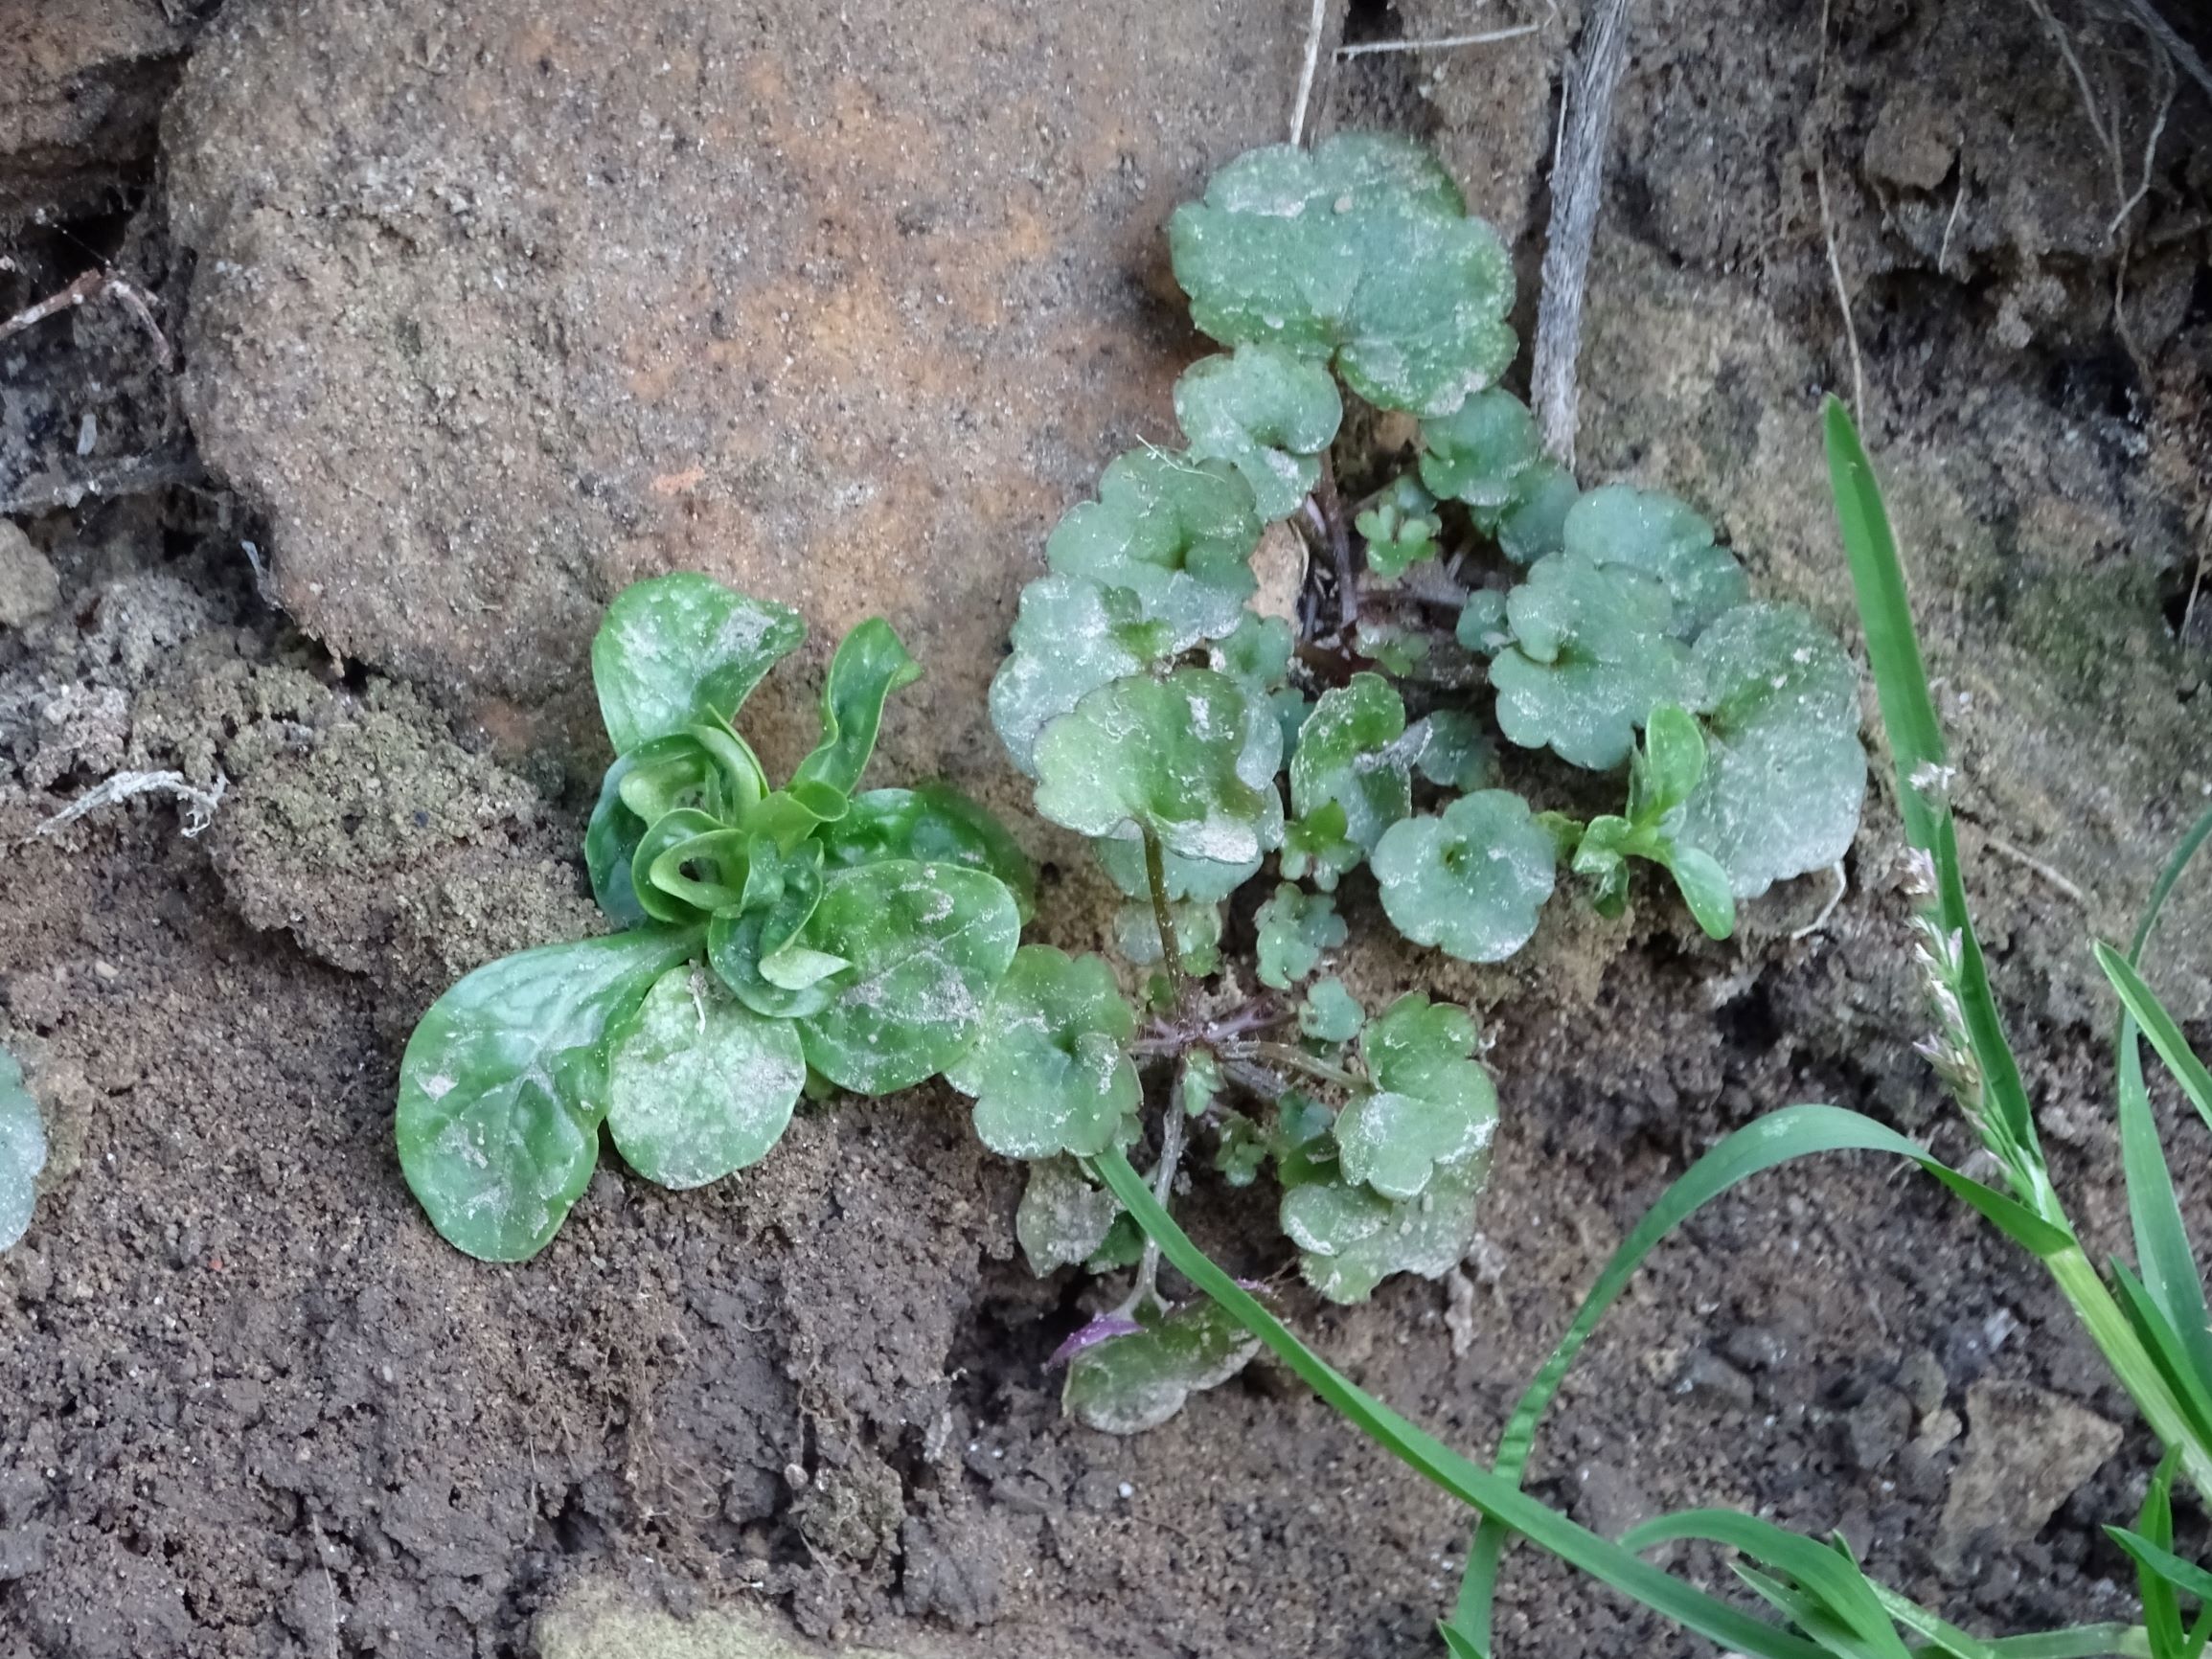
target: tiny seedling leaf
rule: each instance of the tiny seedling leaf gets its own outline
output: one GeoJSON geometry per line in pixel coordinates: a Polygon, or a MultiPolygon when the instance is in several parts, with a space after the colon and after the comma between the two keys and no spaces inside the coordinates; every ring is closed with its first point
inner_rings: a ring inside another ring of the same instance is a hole
{"type": "Polygon", "coordinates": [[[1262,984],[1282,991],[1313,972],[1323,952],[1342,946],[1349,937],[1346,923],[1336,913],[1334,899],[1324,895],[1311,895],[1292,883],[1282,883],[1255,916],[1257,974],[1262,984]]]}
{"type": "Polygon", "coordinates": [[[1377,1089],[1350,1102],[1334,1126],[1340,1167],[1347,1179],[1364,1183],[1388,1199],[1412,1199],[1426,1190],[1436,1170],[1459,1165],[1489,1147],[1496,1123],[1496,1096],[1487,1073],[1471,1057],[1480,1034],[1465,1011],[1411,992],[1397,1001],[1363,1033],[1360,1049],[1377,1089]]]}
{"type": "Polygon", "coordinates": [[[839,872],[831,876],[800,940],[804,944],[851,964],[820,984],[830,993],[827,1005],[798,1021],[808,1063],[832,1082],[855,1093],[876,1095],[914,1085],[946,1069],[972,1041],[992,993],[1014,961],[1021,923],[1014,895],[993,875],[961,865],[895,860],[839,872]]]}
{"type": "Polygon", "coordinates": [[[1318,480],[1321,454],[1334,439],[1343,410],[1335,382],[1324,367],[1283,347],[1253,342],[1237,347],[1233,354],[1209,356],[1191,366],[1177,381],[1173,398],[1194,459],[1225,461],[1233,465],[1250,487],[1260,518],[1276,521],[1293,514],[1318,480]]]}
{"type": "Polygon", "coordinates": [[[1498,723],[1508,739],[1526,748],[1549,747],[1565,761],[1593,770],[1608,770],[1629,759],[1637,729],[1655,704],[1686,702],[1689,686],[1686,653],[1676,636],[1675,608],[1664,584],[1649,574],[1624,566],[1603,566],[1572,551],[1540,559],[1507,598],[1506,614],[1515,641],[1491,663],[1498,723]]]}
{"type": "Polygon", "coordinates": [[[1125,1048],[1136,1032],[1136,1016],[1120,995],[1110,966],[1098,956],[1072,957],[1049,945],[1022,945],[992,996],[980,1036],[946,1071],[947,1082],[974,1100],[973,1126],[985,1146],[1004,1156],[1035,1160],[1064,1153],[1086,1158],[1106,1149],[1126,1116],[1141,1106],[1140,1081],[1125,1048]]]}
{"type": "Polygon", "coordinates": [[[626,1161],[644,1177],[671,1190],[697,1187],[755,1163],[771,1149],[786,1130],[805,1081],[806,1063],[797,1031],[788,1020],[763,1017],[734,998],[720,981],[689,962],[660,975],[638,1007],[612,1031],[606,1059],[606,1126],[626,1161]]]}
{"type": "Polygon", "coordinates": [[[1225,344],[1270,342],[1333,365],[1351,390],[1380,407],[1441,416],[1493,382],[1513,358],[1516,339],[1505,318],[1513,294],[1513,272],[1503,246],[1486,222],[1468,216],[1457,186],[1425,148],[1394,135],[1349,134],[1329,138],[1312,151],[1284,145],[1249,151],[1214,174],[1203,201],[1178,207],[1169,224],[1174,270],[1200,330],[1225,344]]]}
{"type": "Polygon", "coordinates": [[[1176,1416],[1191,1394],[1212,1389],[1233,1378],[1258,1351],[1259,1343],[1228,1311],[1207,1301],[1170,1313],[1156,1325],[1089,1345],[1070,1360],[1061,1400],[1067,1416],[1099,1432],[1130,1436],[1161,1425],[1176,1416]]]}
{"type": "Polygon", "coordinates": [[[1098,500],[1079,504],[1063,517],[1048,538],[1045,557],[1053,572],[1135,594],[1145,618],[1163,624],[1173,634],[1220,639],[1236,629],[1258,584],[1248,562],[1262,534],[1250,489],[1229,464],[1147,449],[1126,453],[1108,466],[1101,480],[1098,500]]]}
{"type": "Polygon", "coordinates": [[[1506,790],[1481,790],[1456,799],[1439,815],[1404,819],[1386,831],[1372,859],[1384,911],[1402,935],[1420,944],[1434,945],[1462,960],[1487,963],[1506,960],[1534,935],[1540,908],[1555,889],[1557,843],[1520,797],[1506,790]]]}
{"type": "Polygon", "coordinates": [[[1359,1035],[1365,1018],[1364,1010],[1339,978],[1329,976],[1316,981],[1308,989],[1299,1006],[1299,1029],[1304,1035],[1322,1042],[1340,1044],[1349,1042],[1359,1035]]]}
{"type": "Polygon", "coordinates": [[[605,727],[617,755],[711,718],[728,721],[767,670],[804,640],[804,622],[788,607],[739,595],[702,574],[679,573],[630,584],[610,603],[592,645],[592,671],[605,727]]]}
{"type": "Polygon", "coordinates": [[[24,1081],[21,1066],[11,1054],[0,1048],[0,1251],[12,1246],[24,1237],[32,1220],[38,1180],[47,1161],[47,1143],[39,1105],[24,1081]]]}
{"type": "Polygon", "coordinates": [[[1332,803],[1343,811],[1341,837],[1316,859],[1332,883],[1373,851],[1390,826],[1403,819],[1411,809],[1410,762],[1401,739],[1406,727],[1405,710],[1398,693],[1380,675],[1360,671],[1345,685],[1323,693],[1306,722],[1288,768],[1292,807],[1300,821],[1309,821],[1332,803]]]}

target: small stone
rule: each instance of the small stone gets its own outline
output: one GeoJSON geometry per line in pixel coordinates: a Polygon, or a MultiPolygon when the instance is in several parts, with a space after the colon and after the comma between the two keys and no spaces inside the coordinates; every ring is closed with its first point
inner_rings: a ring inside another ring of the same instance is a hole
{"type": "Polygon", "coordinates": [[[2119,1447],[2122,1429],[2063,1397],[2023,1383],[1987,1380],[1968,1390],[1966,1452],[1954,1476],[1939,1526],[1932,1557],[1947,1575],[1961,1570],[1969,1544],[1986,1534],[2001,1544],[2020,1544],[2033,1537],[2055,1511],[2119,1447]]]}
{"type": "Polygon", "coordinates": [[[1948,1391],[1948,1380],[1940,1364],[1930,1351],[1922,1347],[1907,1354],[1898,1370],[1897,1385],[1910,1402],[1918,1419],[1926,1419],[1942,1407],[1948,1391]]]}
{"type": "Polygon", "coordinates": [[[21,627],[54,610],[60,602],[60,582],[53,566],[20,528],[10,521],[0,520],[0,626],[21,627]]]}
{"type": "Polygon", "coordinates": [[[1911,1402],[1900,1390],[1877,1384],[1863,1399],[1842,1416],[1841,1453],[1847,1467],[1868,1472],[1881,1468],[1906,1444],[1913,1421],[1911,1402]]]}
{"type": "Polygon", "coordinates": [[[1750,1325],[1739,1327],[1730,1332],[1722,1344],[1722,1352],[1730,1363],[1746,1372],[1779,1372],[1788,1365],[1794,1346],[1779,1332],[1767,1326],[1750,1325]]]}
{"type": "Polygon", "coordinates": [[[50,1531],[46,1524],[34,1522],[0,1533],[0,1584],[27,1578],[45,1565],[50,1531]]]}
{"type": "Polygon", "coordinates": [[[1963,1432],[1964,1424],[1958,1414],[1947,1409],[1938,1409],[1924,1420],[1913,1443],[1925,1453],[1931,1455],[1949,1445],[1963,1432]]]}
{"type": "Polygon", "coordinates": [[[1692,1356],[1676,1384],[1676,1391],[1708,1407],[1748,1412],[1755,1404],[1755,1388],[1750,1378],[1725,1360],[1708,1352],[1701,1351],[1692,1356]]]}

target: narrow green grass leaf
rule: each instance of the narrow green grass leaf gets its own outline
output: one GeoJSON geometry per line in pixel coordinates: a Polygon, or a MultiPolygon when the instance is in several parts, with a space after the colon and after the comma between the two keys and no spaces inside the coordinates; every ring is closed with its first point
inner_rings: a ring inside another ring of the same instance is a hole
{"type": "Polygon", "coordinates": [[[2212,1075],[2189,1046],[2178,1026],[2132,965],[2101,941],[2093,946],[2099,964],[2132,1019],[2183,1088],[2184,1094],[2208,1126],[2212,1128],[2212,1075]]]}
{"type": "Polygon", "coordinates": [[[1621,1539],[1622,1548],[1640,1553],[1663,1542],[1699,1539],[1733,1548],[1763,1567],[1785,1574],[1818,1611],[1840,1626],[1834,1650],[1856,1659],[1911,1659],[1907,1648],[1864,1574],[1847,1554],[1834,1550],[1751,1515],[1724,1510],[1697,1510],[1663,1516],[1631,1530],[1621,1539]]]}
{"type": "Polygon", "coordinates": [[[2107,1526],[2105,1532],[2142,1570],[2160,1579],[2177,1590],[2202,1602],[2212,1602],[2212,1573],[2177,1556],[2139,1534],[2124,1528],[2107,1526]]]}
{"type": "MultiPolygon", "coordinates": [[[[2198,1372],[2183,1340],[2142,1282],[2122,1261],[2111,1262],[2116,1297],[2145,1353],[2187,1421],[2187,1426],[2198,1445],[2212,1444],[2212,1391],[2198,1372]]],[[[2123,1370],[2118,1354],[2107,1354],[2116,1371],[2123,1370]]],[[[2123,1375],[2120,1379],[2134,1392],[2134,1380],[2123,1375]]]]}
{"type": "Polygon", "coordinates": [[[1227,1309],[1329,1404],[1374,1441],[1434,1484],[1573,1566],[1670,1620],[1753,1659],[1822,1659],[1816,1646],[1696,1589],[1522,1493],[1516,1484],[1473,1465],[1349,1381],[1311,1351],[1265,1307],[1199,1250],[1172,1219],[1118,1148],[1108,1148],[1091,1166],[1179,1272],[1227,1309]]]}
{"type": "Polygon", "coordinates": [[[2164,1659],[2150,1648],[2143,1626],[2108,1623],[1995,1640],[1986,1645],[1990,1659],[2164,1659]]]}
{"type": "MultiPolygon", "coordinates": [[[[2155,1655],[2178,1657],[2184,1652],[2186,1639],[2175,1585],[2162,1575],[2138,1563],[2139,1598],[2143,1608],[2145,1629],[2155,1655]]],[[[2138,1512],[2136,1533],[2155,1547],[2170,1552],[2174,1541],[2171,1508],[2171,1491],[2178,1457],[2170,1451],[2161,1461],[2150,1482],[2138,1512]]]]}

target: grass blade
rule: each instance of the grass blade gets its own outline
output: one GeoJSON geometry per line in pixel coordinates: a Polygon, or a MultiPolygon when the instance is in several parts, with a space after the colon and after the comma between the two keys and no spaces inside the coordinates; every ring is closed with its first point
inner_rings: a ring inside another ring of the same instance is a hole
{"type": "Polygon", "coordinates": [[[2183,1559],[2139,1534],[2123,1528],[2108,1526],[2104,1531],[2141,1569],[2163,1580],[2175,1589],[2202,1602],[2212,1602],[2212,1573],[2183,1559]]]}
{"type": "MultiPolygon", "coordinates": [[[[2142,1605],[2145,1628],[2154,1654],[2178,1659],[2184,1650],[2185,1637],[2178,1597],[2170,1579],[2138,1564],[2139,1598],[2142,1605]]],[[[2157,1548],[2171,1552],[2173,1541],[2171,1492],[2177,1458],[2169,1452],[2157,1466],[2138,1511],[2136,1534],[2157,1548]]]]}
{"type": "Polygon", "coordinates": [[[1732,1511],[1699,1510],[1666,1515],[1631,1530],[1621,1541],[1624,1549],[1640,1552],[1664,1542],[1695,1538],[1731,1547],[1765,1568],[1782,1573],[1825,1614],[1852,1635],[1849,1651],[1858,1659],[1911,1659],[1908,1650],[1870,1582],[1851,1557],[1757,1517],[1732,1511]]]}
{"type": "Polygon", "coordinates": [[[1519,1491],[1517,1487],[1449,1449],[1334,1371],[1188,1239],[1117,1148],[1091,1161],[1093,1169],[1178,1271],[1231,1313],[1332,1406],[1380,1445],[1462,1502],[1496,1518],[1553,1555],[1666,1618],[1754,1659],[1822,1659],[1819,1648],[1802,1639],[1696,1589],[1519,1491]]]}
{"type": "Polygon", "coordinates": [[[2110,1623],[2071,1627],[2058,1631],[1994,1640],[1987,1644],[1990,1659],[2163,1659],[2150,1648],[2143,1626],[2110,1623]]]}
{"type": "Polygon", "coordinates": [[[2131,1015],[2208,1126],[2212,1128],[2212,1075],[2189,1046],[2178,1026],[2129,961],[2099,941],[2094,946],[2097,961],[2131,1015]]]}

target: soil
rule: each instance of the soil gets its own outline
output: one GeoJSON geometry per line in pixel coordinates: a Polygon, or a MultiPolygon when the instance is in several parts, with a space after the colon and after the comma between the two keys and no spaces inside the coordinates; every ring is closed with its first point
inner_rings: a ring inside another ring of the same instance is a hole
{"type": "MultiPolygon", "coordinates": [[[[1121,447],[1171,432],[1167,388],[1197,348],[1174,300],[1159,223],[1220,159],[1283,132],[1308,7],[1286,0],[1045,8],[561,0],[513,16],[430,0],[75,1],[0,50],[0,314],[106,261],[148,292],[180,369],[112,298],[0,342],[0,1036],[27,1063],[56,1147],[32,1235],[0,1259],[0,1656],[594,1654],[1429,1652],[1464,1551],[1464,1521],[1265,1363],[1133,1442],[1068,1426],[1043,1362],[1082,1305],[1080,1284],[1032,1279],[1011,1248],[1018,1171],[980,1153],[949,1095],[810,1106],[762,1167],[682,1195],[603,1170],[553,1246],[523,1267],[472,1263],[433,1236],[399,1180],[388,1125],[399,1044],[431,997],[479,961],[593,926],[575,851],[601,765],[582,656],[598,606],[630,577],[684,564],[802,606],[819,644],[761,707],[770,750],[797,744],[828,640],[863,613],[888,614],[931,670],[886,734],[883,777],[942,771],[1018,816],[980,700],[1045,528],[1121,447]],[[159,790],[36,832],[103,779],[153,769],[222,795],[210,816],[159,790]]],[[[2018,0],[1686,0],[1637,10],[1589,295],[1580,466],[1676,489],[1721,521],[1765,590],[1850,622],[1814,433],[1818,395],[1856,385],[1822,221],[1851,293],[1866,425],[1899,510],[1957,756],[1974,897],[2063,1187],[2093,1243],[2125,1245],[2103,1005],[2082,942],[2120,933],[2212,783],[2202,711],[2212,599],[2197,603],[2212,442],[2212,105],[2185,80],[2171,102],[2128,27],[2054,3],[2133,187],[2156,126],[2147,193],[2130,216],[2053,34],[2018,0]]],[[[2149,1442],[2032,1265],[1917,1177],[1837,1158],[1761,1177],[1663,1249],[1578,1366],[1538,1452],[1532,1486],[1602,1531],[1686,1504],[1738,1505],[1854,1542],[1879,1576],[1991,1633],[2130,1613],[2130,1576],[2097,1526],[2132,1512],[2149,1442]]],[[[1877,797],[1832,917],[1817,879],[1773,894],[1719,947],[1653,905],[1618,928],[1556,912],[1510,973],[1377,949],[1348,969],[1369,997],[1417,985],[1484,1011],[1504,1110],[1484,1232],[1463,1284],[1392,1284],[1362,1308],[1285,1304],[1332,1361],[1456,1443],[1482,1450],[1613,1243],[1702,1147],[1787,1100],[1859,1105],[1965,1161],[1973,1147],[1922,1068],[1893,816],[1877,797]]],[[[1531,314],[1570,5],[1521,40],[1325,68],[1318,119],[1427,137],[1515,244],[1531,314]]],[[[1502,1652],[1620,1656],[1701,1650],[1524,1553],[1500,1599],[1502,1652]]],[[[2212,1014],[2212,882],[2194,881],[2161,935],[2158,986],[2193,1022],[2212,1014]]],[[[1201,1185],[1183,1204],[1202,1240],[1243,1273],[1285,1265],[1263,1203],[1201,1185]]],[[[1024,830],[1048,865],[1047,937],[1095,946],[1105,912],[1072,848],[1024,830]]],[[[1350,39],[1456,33],[1460,5],[1354,6],[1350,39]]],[[[2212,1174],[2185,1156],[2178,1172],[2200,1237],[2212,1227],[2212,1174]]]]}

